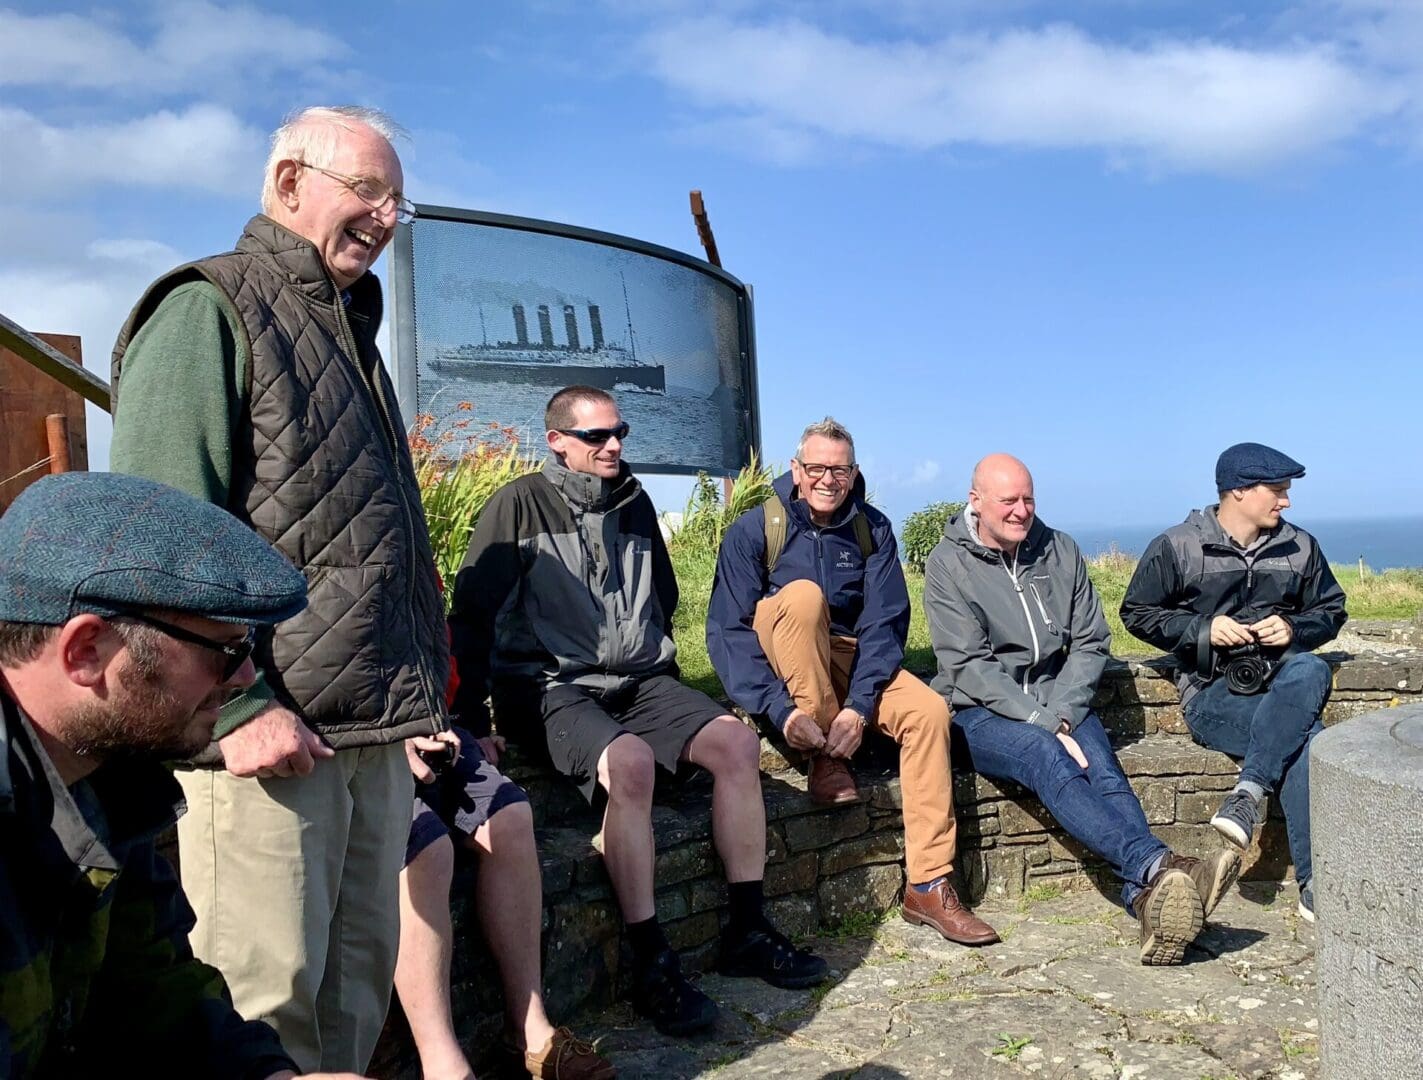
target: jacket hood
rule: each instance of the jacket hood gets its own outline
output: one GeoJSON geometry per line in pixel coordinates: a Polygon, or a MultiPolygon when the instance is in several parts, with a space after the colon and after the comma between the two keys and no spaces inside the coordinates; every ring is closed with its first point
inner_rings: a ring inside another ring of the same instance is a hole
{"type": "Polygon", "coordinates": [[[632,473],[626,462],[620,460],[618,477],[610,479],[569,470],[556,455],[549,454],[542,473],[571,505],[585,512],[606,512],[626,504],[641,491],[640,483],[632,473]]]}
{"type": "MultiPolygon", "coordinates": [[[[787,470],[773,482],[773,489],[790,512],[797,515],[804,523],[809,524],[809,515],[800,497],[791,471],[787,470]]],[[[846,499],[837,510],[830,524],[826,527],[835,528],[843,524],[851,518],[865,502],[866,484],[863,473],[858,470],[846,499]]]]}
{"type": "MultiPolygon", "coordinates": [[[[1239,549],[1238,545],[1219,523],[1217,515],[1219,504],[1211,504],[1203,509],[1190,511],[1183,524],[1195,531],[1203,544],[1212,544],[1239,549]]],[[[1280,541],[1293,540],[1297,534],[1296,528],[1282,517],[1279,523],[1269,534],[1263,534],[1266,538],[1261,547],[1280,541]]]]}
{"type": "MultiPolygon", "coordinates": [[[[944,529],[944,537],[979,558],[997,561],[1000,551],[985,546],[979,538],[978,529],[978,516],[966,505],[964,509],[947,520],[944,529]]],[[[1030,562],[1041,551],[1051,531],[1036,514],[1027,536],[1019,548],[1018,559],[1020,563],[1030,562]]]]}

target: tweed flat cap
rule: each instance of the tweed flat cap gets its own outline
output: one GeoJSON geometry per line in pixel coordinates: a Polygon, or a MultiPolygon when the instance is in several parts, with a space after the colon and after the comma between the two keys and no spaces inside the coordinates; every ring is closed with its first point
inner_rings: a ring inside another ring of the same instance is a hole
{"type": "Polygon", "coordinates": [[[221,508],[163,484],[124,474],[76,472],[42,478],[24,491],[0,519],[0,620],[58,626],[79,613],[115,614],[128,609],[161,609],[189,613],[225,622],[271,624],[293,616],[307,605],[305,577],[256,533],[221,508]]]}
{"type": "Polygon", "coordinates": [[[1246,442],[1229,447],[1219,456],[1216,466],[1216,481],[1217,491],[1244,489],[1263,483],[1276,483],[1305,476],[1305,467],[1283,453],[1265,445],[1246,442]]]}

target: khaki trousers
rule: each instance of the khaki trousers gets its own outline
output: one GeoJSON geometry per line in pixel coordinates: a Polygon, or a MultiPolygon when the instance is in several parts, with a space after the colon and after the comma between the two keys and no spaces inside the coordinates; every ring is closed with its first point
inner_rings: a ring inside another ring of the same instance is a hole
{"type": "MultiPolygon", "coordinates": [[[[869,723],[899,744],[907,872],[911,883],[924,883],[951,872],[956,850],[956,834],[949,753],[949,709],[942,696],[908,673],[899,669],[884,691],[869,723]]],[[[784,680],[796,706],[816,719],[825,731],[844,704],[856,650],[856,639],[830,634],[830,613],[822,592],[814,582],[803,578],[758,603],[752,626],[775,673],[784,680]]]]}
{"type": "Polygon", "coordinates": [[[221,770],[178,770],[189,809],[178,824],[182,884],[198,918],[190,940],[197,956],[223,972],[239,1013],[271,1024],[302,1071],[366,1072],[389,1006],[399,938],[399,880],[415,788],[402,743],[338,751],[306,777],[242,779],[221,770]]]}

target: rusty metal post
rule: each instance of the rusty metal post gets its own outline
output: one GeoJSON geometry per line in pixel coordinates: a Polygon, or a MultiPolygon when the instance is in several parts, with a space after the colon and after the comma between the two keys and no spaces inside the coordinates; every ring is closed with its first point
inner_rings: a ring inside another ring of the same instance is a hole
{"type": "Polygon", "coordinates": [[[45,419],[46,435],[48,444],[49,470],[51,474],[65,473],[71,470],[68,417],[63,414],[48,414],[45,419]]]}

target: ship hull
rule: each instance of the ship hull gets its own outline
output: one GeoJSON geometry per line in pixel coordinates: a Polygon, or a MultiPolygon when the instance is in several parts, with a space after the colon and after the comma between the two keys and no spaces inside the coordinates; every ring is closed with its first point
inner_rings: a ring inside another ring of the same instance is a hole
{"type": "Polygon", "coordinates": [[[581,384],[607,390],[630,388],[656,393],[665,393],[665,368],[661,365],[641,365],[624,367],[550,364],[523,364],[481,360],[436,359],[429,362],[431,368],[444,375],[469,374],[483,380],[558,387],[581,384]]]}

